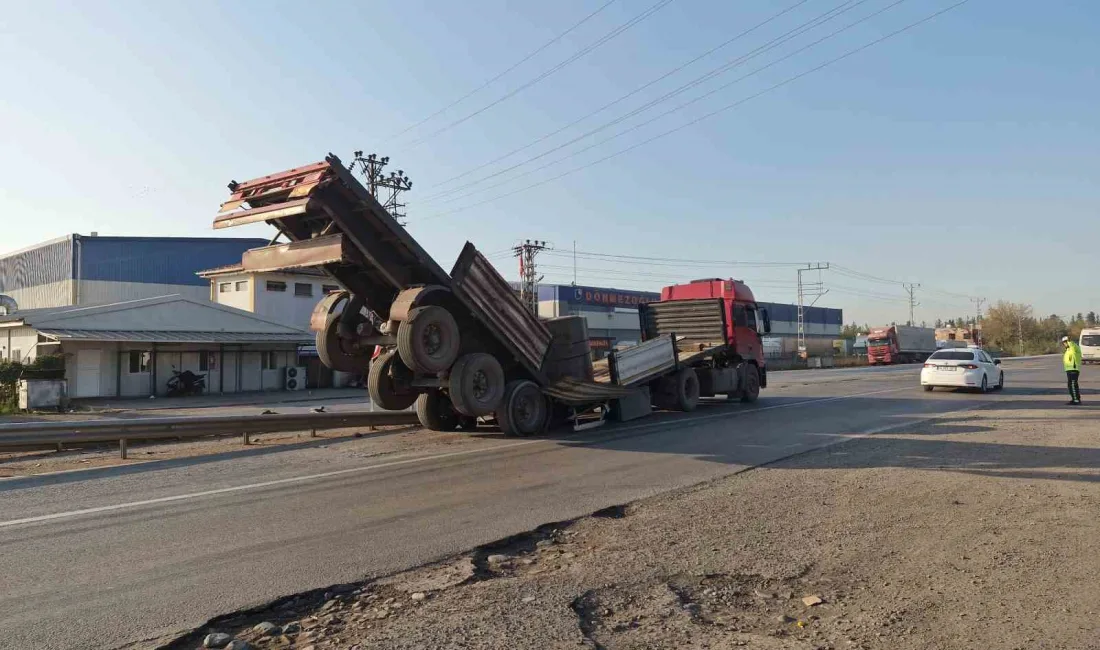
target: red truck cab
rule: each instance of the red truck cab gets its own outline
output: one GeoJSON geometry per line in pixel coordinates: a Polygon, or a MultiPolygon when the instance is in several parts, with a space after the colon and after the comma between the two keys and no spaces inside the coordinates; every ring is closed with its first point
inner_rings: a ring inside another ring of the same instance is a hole
{"type": "Polygon", "coordinates": [[[762,372],[765,367],[763,348],[760,334],[770,332],[770,321],[767,311],[759,308],[752,292],[746,284],[738,280],[713,278],[696,280],[689,283],[664,287],[661,293],[661,301],[693,300],[718,298],[722,300],[726,326],[725,338],[733,353],[743,359],[753,361],[762,372]]]}

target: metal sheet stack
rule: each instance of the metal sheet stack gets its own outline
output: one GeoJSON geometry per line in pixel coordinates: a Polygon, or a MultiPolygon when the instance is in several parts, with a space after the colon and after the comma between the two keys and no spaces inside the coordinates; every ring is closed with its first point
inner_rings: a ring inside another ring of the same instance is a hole
{"type": "Polygon", "coordinates": [[[552,342],[544,363],[543,370],[551,381],[563,377],[589,380],[593,380],[593,364],[588,339],[587,323],[583,316],[565,316],[547,320],[545,323],[552,335],[552,342]]]}

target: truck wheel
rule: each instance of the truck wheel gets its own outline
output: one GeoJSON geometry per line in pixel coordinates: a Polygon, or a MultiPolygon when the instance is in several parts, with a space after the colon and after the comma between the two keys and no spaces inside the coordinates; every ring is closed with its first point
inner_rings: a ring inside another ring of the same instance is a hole
{"type": "Polygon", "coordinates": [[[482,416],[494,412],[500,404],[505,392],[505,380],[503,370],[497,359],[487,353],[472,353],[460,357],[452,367],[449,379],[449,390],[451,401],[458,412],[467,416],[482,416]]]}
{"type": "Polygon", "coordinates": [[[756,402],[759,396],[760,390],[760,381],[758,369],[754,366],[750,364],[746,370],[745,375],[745,386],[741,393],[741,402],[748,403],[756,402]]]}
{"type": "Polygon", "coordinates": [[[410,311],[406,320],[400,323],[397,334],[399,354],[405,365],[417,372],[431,374],[439,373],[450,367],[458,355],[460,340],[459,328],[452,315],[444,308],[435,305],[416,308],[410,311]]]}
{"type": "Polygon", "coordinates": [[[465,417],[456,412],[449,398],[436,389],[419,395],[416,400],[416,412],[421,425],[428,430],[448,432],[456,430],[460,425],[460,419],[465,417]]]}
{"type": "Polygon", "coordinates": [[[417,393],[410,388],[408,384],[411,379],[411,372],[401,361],[396,350],[390,350],[377,357],[371,364],[367,382],[369,395],[372,402],[384,410],[404,410],[411,406],[417,399],[417,393]]]}
{"type": "Polygon", "coordinates": [[[504,435],[522,437],[539,434],[546,430],[550,417],[550,405],[538,386],[533,381],[519,380],[508,383],[500,408],[496,413],[496,418],[504,435]]]}
{"type": "Polygon", "coordinates": [[[374,345],[362,347],[357,346],[351,341],[342,338],[338,335],[341,313],[332,313],[327,316],[323,330],[316,332],[315,337],[315,343],[319,359],[325,366],[335,371],[355,373],[361,373],[367,368],[374,350],[374,345]]]}
{"type": "Polygon", "coordinates": [[[653,400],[654,404],[662,409],[688,412],[694,410],[698,404],[700,396],[700,387],[698,377],[693,368],[683,368],[675,374],[664,378],[658,383],[658,390],[653,400]]]}

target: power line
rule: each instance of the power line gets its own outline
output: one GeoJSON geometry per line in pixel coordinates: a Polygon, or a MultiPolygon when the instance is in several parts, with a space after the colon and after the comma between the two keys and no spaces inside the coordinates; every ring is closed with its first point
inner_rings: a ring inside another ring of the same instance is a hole
{"type": "MultiPolygon", "coordinates": [[[[847,1],[752,50],[631,111],[559,145],[506,168],[472,181],[464,186],[432,195],[423,200],[427,202],[452,194],[504,174],[542,158],[622,122],[727,72],[757,57],[781,46],[805,33],[838,17],[866,2],[868,0],[847,0],[847,1]]],[[[480,190],[493,189],[561,162],[642,127],[689,106],[823,42],[905,1],[897,0],[890,5],[787,55],[648,120],[554,161],[527,171],[504,181],[480,190]]],[[[448,199],[444,203],[464,198],[470,194],[448,199]]]]}
{"type": "MultiPolygon", "coordinates": [[[[583,258],[617,260],[634,262],[638,261],[650,263],[663,263],[667,265],[704,265],[711,266],[715,265],[736,266],[781,267],[800,266],[805,262],[766,262],[762,261],[742,262],[730,260],[696,259],[623,255],[580,251],[576,251],[576,255],[583,258]]],[[[551,255],[568,256],[573,254],[562,251],[554,251],[546,253],[551,255]]]]}
{"type": "Polygon", "coordinates": [[[655,13],[674,0],[661,0],[641,13],[566,59],[488,104],[462,117],[457,119],[434,131],[405,145],[409,147],[416,146],[479,115],[557,72],[615,38],[655,13]]]}
{"type": "Polygon", "coordinates": [[[399,137],[419,127],[489,86],[560,40],[593,18],[617,0],[609,0],[573,25],[531,52],[512,65],[467,93],[419,121],[394,134],[384,138],[383,142],[399,137]]]}
{"type": "MultiPolygon", "coordinates": [[[[654,79],[626,94],[582,116],[552,132],[542,136],[520,147],[450,178],[442,181],[436,185],[444,186],[512,156],[559,134],[597,114],[660,82],[719,50],[724,48],[809,1],[810,0],[799,0],[798,2],[743,31],[733,37],[654,79]]],[[[439,193],[428,196],[425,200],[440,196],[447,193],[439,193]]]]}
{"type": "MultiPolygon", "coordinates": [[[[582,273],[590,273],[622,276],[626,278],[639,277],[672,280],[694,279],[695,277],[681,274],[650,273],[650,272],[620,269],[579,267],[550,264],[540,264],[539,269],[570,270],[575,270],[582,273]]],[[[794,289],[795,285],[789,282],[782,282],[775,280],[758,280],[753,284],[771,284],[794,289]]]]}
{"type": "Polygon", "coordinates": [[[949,6],[879,38],[844,53],[812,68],[787,78],[780,82],[679,126],[646,139],[631,146],[588,163],[571,169],[557,175],[507,193],[466,206],[427,217],[423,221],[437,218],[470,209],[511,196],[560,179],[601,163],[605,162],[684,129],[695,125],[726,111],[730,110],[826,68],[932,20],[970,1],[961,0],[949,6]]]}

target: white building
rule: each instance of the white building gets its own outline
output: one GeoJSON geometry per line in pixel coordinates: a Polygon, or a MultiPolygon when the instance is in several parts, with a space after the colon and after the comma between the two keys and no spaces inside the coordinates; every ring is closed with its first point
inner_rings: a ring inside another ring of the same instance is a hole
{"type": "Polygon", "coordinates": [[[213,302],[248,311],[267,319],[301,329],[308,329],[313,308],[328,293],[342,288],[337,282],[320,271],[310,269],[276,272],[257,272],[245,271],[239,263],[198,272],[199,276],[209,281],[209,299],[213,302]]]}
{"type": "MultiPolygon", "coordinates": [[[[336,281],[319,270],[306,268],[273,272],[254,272],[244,270],[241,263],[200,271],[199,276],[209,281],[209,299],[214,302],[254,313],[263,318],[299,329],[309,330],[312,310],[327,293],[343,289],[336,281]]],[[[306,370],[308,388],[346,387],[355,378],[348,373],[334,372],[319,362],[311,335],[309,343],[300,349],[301,361],[306,370]]]]}
{"type": "Polygon", "coordinates": [[[206,378],[206,393],[225,393],[305,388],[303,382],[287,382],[302,373],[298,365],[298,347],[313,340],[310,333],[236,309],[175,295],[96,306],[19,309],[0,317],[0,358],[29,362],[44,354],[62,354],[70,398],[163,396],[174,373],[189,370],[206,378]]]}

